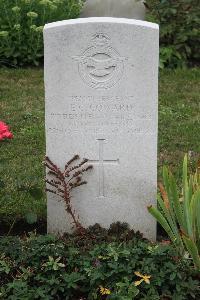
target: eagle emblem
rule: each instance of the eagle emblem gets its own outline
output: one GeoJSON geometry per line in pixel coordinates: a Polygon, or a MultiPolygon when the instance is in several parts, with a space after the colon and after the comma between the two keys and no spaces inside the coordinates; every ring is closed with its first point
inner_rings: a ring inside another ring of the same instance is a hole
{"type": "Polygon", "coordinates": [[[124,68],[124,58],[120,56],[118,52],[114,48],[110,46],[110,44],[108,36],[104,34],[98,33],[92,39],[92,45],[88,48],[79,56],[74,56],[73,59],[78,62],[78,68],[80,76],[85,83],[91,87],[97,89],[107,89],[113,86],[119,81],[122,76],[124,68]]]}

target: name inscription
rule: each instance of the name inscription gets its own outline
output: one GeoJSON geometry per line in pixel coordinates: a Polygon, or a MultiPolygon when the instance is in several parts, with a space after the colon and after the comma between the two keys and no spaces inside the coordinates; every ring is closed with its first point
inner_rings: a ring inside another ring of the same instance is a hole
{"type": "Polygon", "coordinates": [[[48,112],[48,118],[50,121],[51,126],[48,127],[48,131],[51,132],[69,134],[80,133],[82,132],[91,134],[104,133],[123,133],[134,134],[147,133],[151,134],[155,131],[152,126],[153,117],[150,110],[146,106],[145,111],[136,103],[133,96],[101,96],[97,97],[93,96],[68,96],[66,100],[59,111],[54,111],[48,112]]]}

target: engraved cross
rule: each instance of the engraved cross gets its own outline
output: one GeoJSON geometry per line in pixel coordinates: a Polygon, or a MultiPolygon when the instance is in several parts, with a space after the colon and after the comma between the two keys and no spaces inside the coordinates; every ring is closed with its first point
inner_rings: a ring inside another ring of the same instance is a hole
{"type": "Polygon", "coordinates": [[[104,184],[104,166],[105,164],[114,165],[118,165],[119,163],[119,159],[113,160],[105,160],[104,157],[104,143],[105,139],[98,139],[99,145],[99,159],[97,160],[89,160],[89,162],[93,164],[97,164],[99,167],[99,193],[98,197],[105,197],[104,184]]]}

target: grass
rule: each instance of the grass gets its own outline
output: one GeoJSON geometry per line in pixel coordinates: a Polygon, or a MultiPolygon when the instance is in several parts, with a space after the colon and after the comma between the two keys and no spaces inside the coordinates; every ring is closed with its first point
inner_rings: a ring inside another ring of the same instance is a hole
{"type": "Polygon", "coordinates": [[[33,211],[40,217],[45,215],[45,196],[43,192],[44,186],[43,180],[44,174],[43,168],[41,164],[45,151],[44,120],[44,97],[43,70],[30,69],[16,70],[10,70],[0,69],[0,100],[1,98],[0,108],[1,114],[0,119],[6,122],[11,126],[15,138],[11,141],[6,141],[0,144],[0,184],[4,187],[0,189],[1,206],[0,211],[1,216],[6,219],[21,218],[26,214],[33,211]]]}
{"type": "MultiPolygon", "coordinates": [[[[0,197],[1,201],[0,212],[0,218],[13,222],[13,220],[21,218],[31,212],[35,212],[40,218],[46,216],[46,201],[44,191],[44,170],[41,164],[45,153],[44,118],[44,99],[43,70],[39,69],[19,69],[15,70],[7,69],[0,69],[0,119],[9,124],[14,134],[14,139],[9,141],[4,141],[0,143],[0,197]]],[[[165,163],[171,166],[179,179],[181,172],[182,159],[185,152],[189,152],[191,159],[191,165],[194,166],[200,152],[200,88],[199,83],[200,73],[200,69],[189,69],[191,70],[162,71],[160,75],[159,100],[159,128],[158,163],[159,177],[161,172],[161,166],[165,163]]]]}
{"type": "Polygon", "coordinates": [[[182,171],[181,166],[184,153],[189,153],[190,157],[190,161],[192,166],[196,165],[200,152],[200,142],[199,144],[200,136],[200,90],[200,69],[191,69],[187,70],[175,70],[177,71],[166,70],[160,74],[159,87],[159,120],[158,153],[159,174],[160,173],[162,164],[168,164],[174,171],[178,179],[180,176],[182,171]]]}

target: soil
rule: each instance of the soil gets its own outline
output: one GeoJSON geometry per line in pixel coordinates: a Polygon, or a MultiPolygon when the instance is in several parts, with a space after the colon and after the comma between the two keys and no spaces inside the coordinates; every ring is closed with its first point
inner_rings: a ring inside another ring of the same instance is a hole
{"type": "Polygon", "coordinates": [[[47,223],[45,219],[38,220],[38,222],[33,224],[28,224],[25,219],[24,221],[23,219],[18,221],[17,221],[11,229],[11,225],[5,222],[0,222],[0,236],[13,235],[13,236],[18,235],[24,235],[24,234],[32,231],[36,231],[39,234],[46,234],[47,232],[47,223]]]}
{"type": "MultiPolygon", "coordinates": [[[[16,236],[24,236],[24,234],[34,231],[36,231],[37,234],[46,234],[47,232],[47,220],[45,219],[41,219],[37,222],[33,224],[28,224],[25,219],[21,219],[16,222],[12,228],[10,224],[6,222],[2,221],[0,221],[0,236],[5,236],[9,235],[16,236]]],[[[165,232],[159,224],[158,223],[157,230],[157,241],[169,240],[165,232]]]]}

